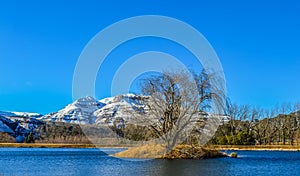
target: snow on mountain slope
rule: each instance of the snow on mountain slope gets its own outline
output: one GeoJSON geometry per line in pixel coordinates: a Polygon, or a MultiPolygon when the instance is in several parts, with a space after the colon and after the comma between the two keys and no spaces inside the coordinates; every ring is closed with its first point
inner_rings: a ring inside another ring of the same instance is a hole
{"type": "Polygon", "coordinates": [[[37,113],[23,112],[14,112],[10,111],[6,112],[4,111],[0,111],[0,115],[7,117],[21,117],[36,118],[41,117],[42,115],[37,113]]]}
{"type": "Polygon", "coordinates": [[[6,119],[5,118],[0,116],[0,132],[6,132],[7,133],[12,134],[15,132],[13,130],[4,123],[6,119]]]}
{"type": "Polygon", "coordinates": [[[141,100],[147,97],[138,95],[130,94],[125,94],[117,96],[106,98],[98,101],[91,97],[87,97],[79,99],[72,103],[68,105],[63,109],[57,112],[45,115],[45,116],[38,118],[40,120],[58,122],[64,122],[82,124],[93,124],[95,123],[101,125],[115,125],[119,127],[125,124],[125,122],[130,120],[131,114],[136,111],[143,112],[143,104],[141,104],[141,100]]]}
{"type": "Polygon", "coordinates": [[[91,124],[95,122],[96,118],[93,114],[94,112],[105,105],[105,104],[102,103],[89,96],[83,98],[81,98],[68,105],[63,109],[55,113],[48,114],[37,119],[42,120],[49,121],[74,123],[83,124],[91,124]]]}
{"type": "Polygon", "coordinates": [[[36,137],[34,138],[39,138],[39,134],[36,130],[39,126],[44,124],[44,122],[42,122],[34,118],[26,118],[26,120],[24,121],[15,120],[14,118],[2,116],[0,114],[0,132],[8,133],[10,135],[16,138],[16,142],[23,142],[26,137],[30,134],[32,134],[36,137]]]}
{"type": "Polygon", "coordinates": [[[105,98],[98,101],[106,105],[107,104],[111,104],[109,103],[113,102],[115,97],[107,97],[109,98],[105,98]]]}
{"type": "Polygon", "coordinates": [[[126,122],[130,122],[133,114],[138,112],[143,114],[144,110],[144,105],[142,104],[142,100],[145,100],[147,97],[139,95],[129,94],[123,94],[125,95],[120,95],[115,97],[107,98],[103,100],[100,100],[100,102],[105,102],[106,104],[104,107],[94,112],[94,115],[97,117],[96,124],[107,124],[111,126],[115,125],[118,129],[119,128],[124,125],[125,125],[126,122]]]}
{"type": "Polygon", "coordinates": [[[10,112],[12,113],[18,115],[16,116],[28,117],[37,118],[42,116],[42,115],[37,113],[23,112],[10,112]]]}

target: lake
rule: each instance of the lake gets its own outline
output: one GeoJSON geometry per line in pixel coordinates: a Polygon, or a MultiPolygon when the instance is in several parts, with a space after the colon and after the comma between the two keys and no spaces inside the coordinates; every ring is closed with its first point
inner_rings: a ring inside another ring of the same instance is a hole
{"type": "MultiPolygon", "coordinates": [[[[86,176],[89,175],[112,176],[116,175],[121,176],[132,175],[136,176],[145,175],[157,175],[162,176],[166,175],[170,176],[181,175],[225,176],[250,175],[261,175],[268,176],[296,175],[300,174],[299,165],[300,167],[300,152],[257,151],[239,151],[237,152],[240,157],[236,159],[232,158],[228,158],[201,160],[127,160],[110,157],[105,153],[115,153],[123,149],[103,149],[105,152],[98,149],[64,149],[60,148],[56,149],[52,148],[0,148],[0,176],[29,175],[45,176],[49,175],[57,176],[62,175],[67,176],[82,175],[86,176]]],[[[232,151],[225,151],[229,153],[232,151]]]]}

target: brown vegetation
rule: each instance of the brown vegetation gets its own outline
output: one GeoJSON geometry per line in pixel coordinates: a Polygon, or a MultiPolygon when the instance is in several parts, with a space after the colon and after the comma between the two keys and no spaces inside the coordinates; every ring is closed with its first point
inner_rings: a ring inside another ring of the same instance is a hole
{"type": "Polygon", "coordinates": [[[172,150],[163,156],[161,157],[164,159],[200,159],[217,158],[224,157],[228,156],[226,154],[213,149],[211,149],[200,147],[194,147],[190,145],[178,145],[172,150]]]}
{"type": "Polygon", "coordinates": [[[300,146],[292,145],[211,145],[208,147],[217,150],[257,150],[274,151],[300,151],[300,146]]]}
{"type": "Polygon", "coordinates": [[[159,158],[164,155],[166,150],[165,148],[166,147],[162,145],[148,144],[150,145],[146,145],[137,147],[128,148],[127,150],[117,153],[114,155],[115,157],[124,158],[159,158]]]}
{"type": "Polygon", "coordinates": [[[194,147],[190,145],[178,145],[172,150],[168,152],[166,152],[166,146],[162,145],[158,145],[150,144],[151,145],[146,145],[138,147],[130,148],[128,150],[117,153],[114,155],[115,157],[126,158],[146,158],[167,159],[202,159],[213,158],[226,157],[227,155],[218,151],[213,149],[209,149],[201,147],[194,147]]]}
{"type": "Polygon", "coordinates": [[[300,140],[300,104],[290,105],[292,104],[284,104],[273,109],[267,110],[255,107],[247,106],[242,106],[234,104],[228,104],[227,111],[226,113],[230,118],[228,122],[224,122],[219,128],[215,136],[211,141],[211,144],[224,145],[298,145],[300,140]]]}

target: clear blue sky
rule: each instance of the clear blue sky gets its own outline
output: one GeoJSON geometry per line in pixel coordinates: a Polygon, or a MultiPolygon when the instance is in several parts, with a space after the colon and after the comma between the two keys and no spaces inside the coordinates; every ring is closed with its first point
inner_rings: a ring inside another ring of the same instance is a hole
{"type": "MultiPolygon", "coordinates": [[[[83,48],[94,35],[107,26],[122,19],[134,16],[151,14],[169,16],[187,22],[201,32],[209,41],[217,52],[224,69],[227,83],[228,95],[234,102],[265,107],[269,107],[281,102],[292,102],[300,101],[300,4],[297,0],[265,1],[252,0],[240,1],[207,1],[196,0],[192,1],[159,0],[143,1],[121,0],[117,1],[113,0],[105,2],[97,1],[60,1],[56,0],[42,1],[0,1],[0,110],[30,111],[44,113],[56,111],[72,101],[72,81],[74,69],[78,58],[83,48]]],[[[185,50],[177,51],[177,46],[164,41],[151,38],[146,38],[142,40],[138,39],[122,45],[107,58],[104,69],[98,75],[96,86],[96,98],[102,98],[109,95],[112,73],[122,62],[122,58],[148,50],[156,50],[185,56],[185,50]]],[[[191,60],[182,60],[190,67],[196,67],[191,60]]]]}

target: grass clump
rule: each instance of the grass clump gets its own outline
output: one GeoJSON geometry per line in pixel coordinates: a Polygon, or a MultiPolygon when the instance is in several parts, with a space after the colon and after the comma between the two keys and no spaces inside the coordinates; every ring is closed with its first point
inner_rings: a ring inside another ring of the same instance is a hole
{"type": "Polygon", "coordinates": [[[216,150],[204,148],[202,147],[196,147],[189,145],[179,145],[175,147],[175,148],[168,152],[166,150],[165,146],[161,145],[151,144],[147,145],[146,145],[138,147],[129,148],[128,150],[117,153],[114,155],[115,157],[126,158],[147,158],[168,159],[202,159],[215,158],[226,157],[227,155],[223,153],[216,150]]]}

